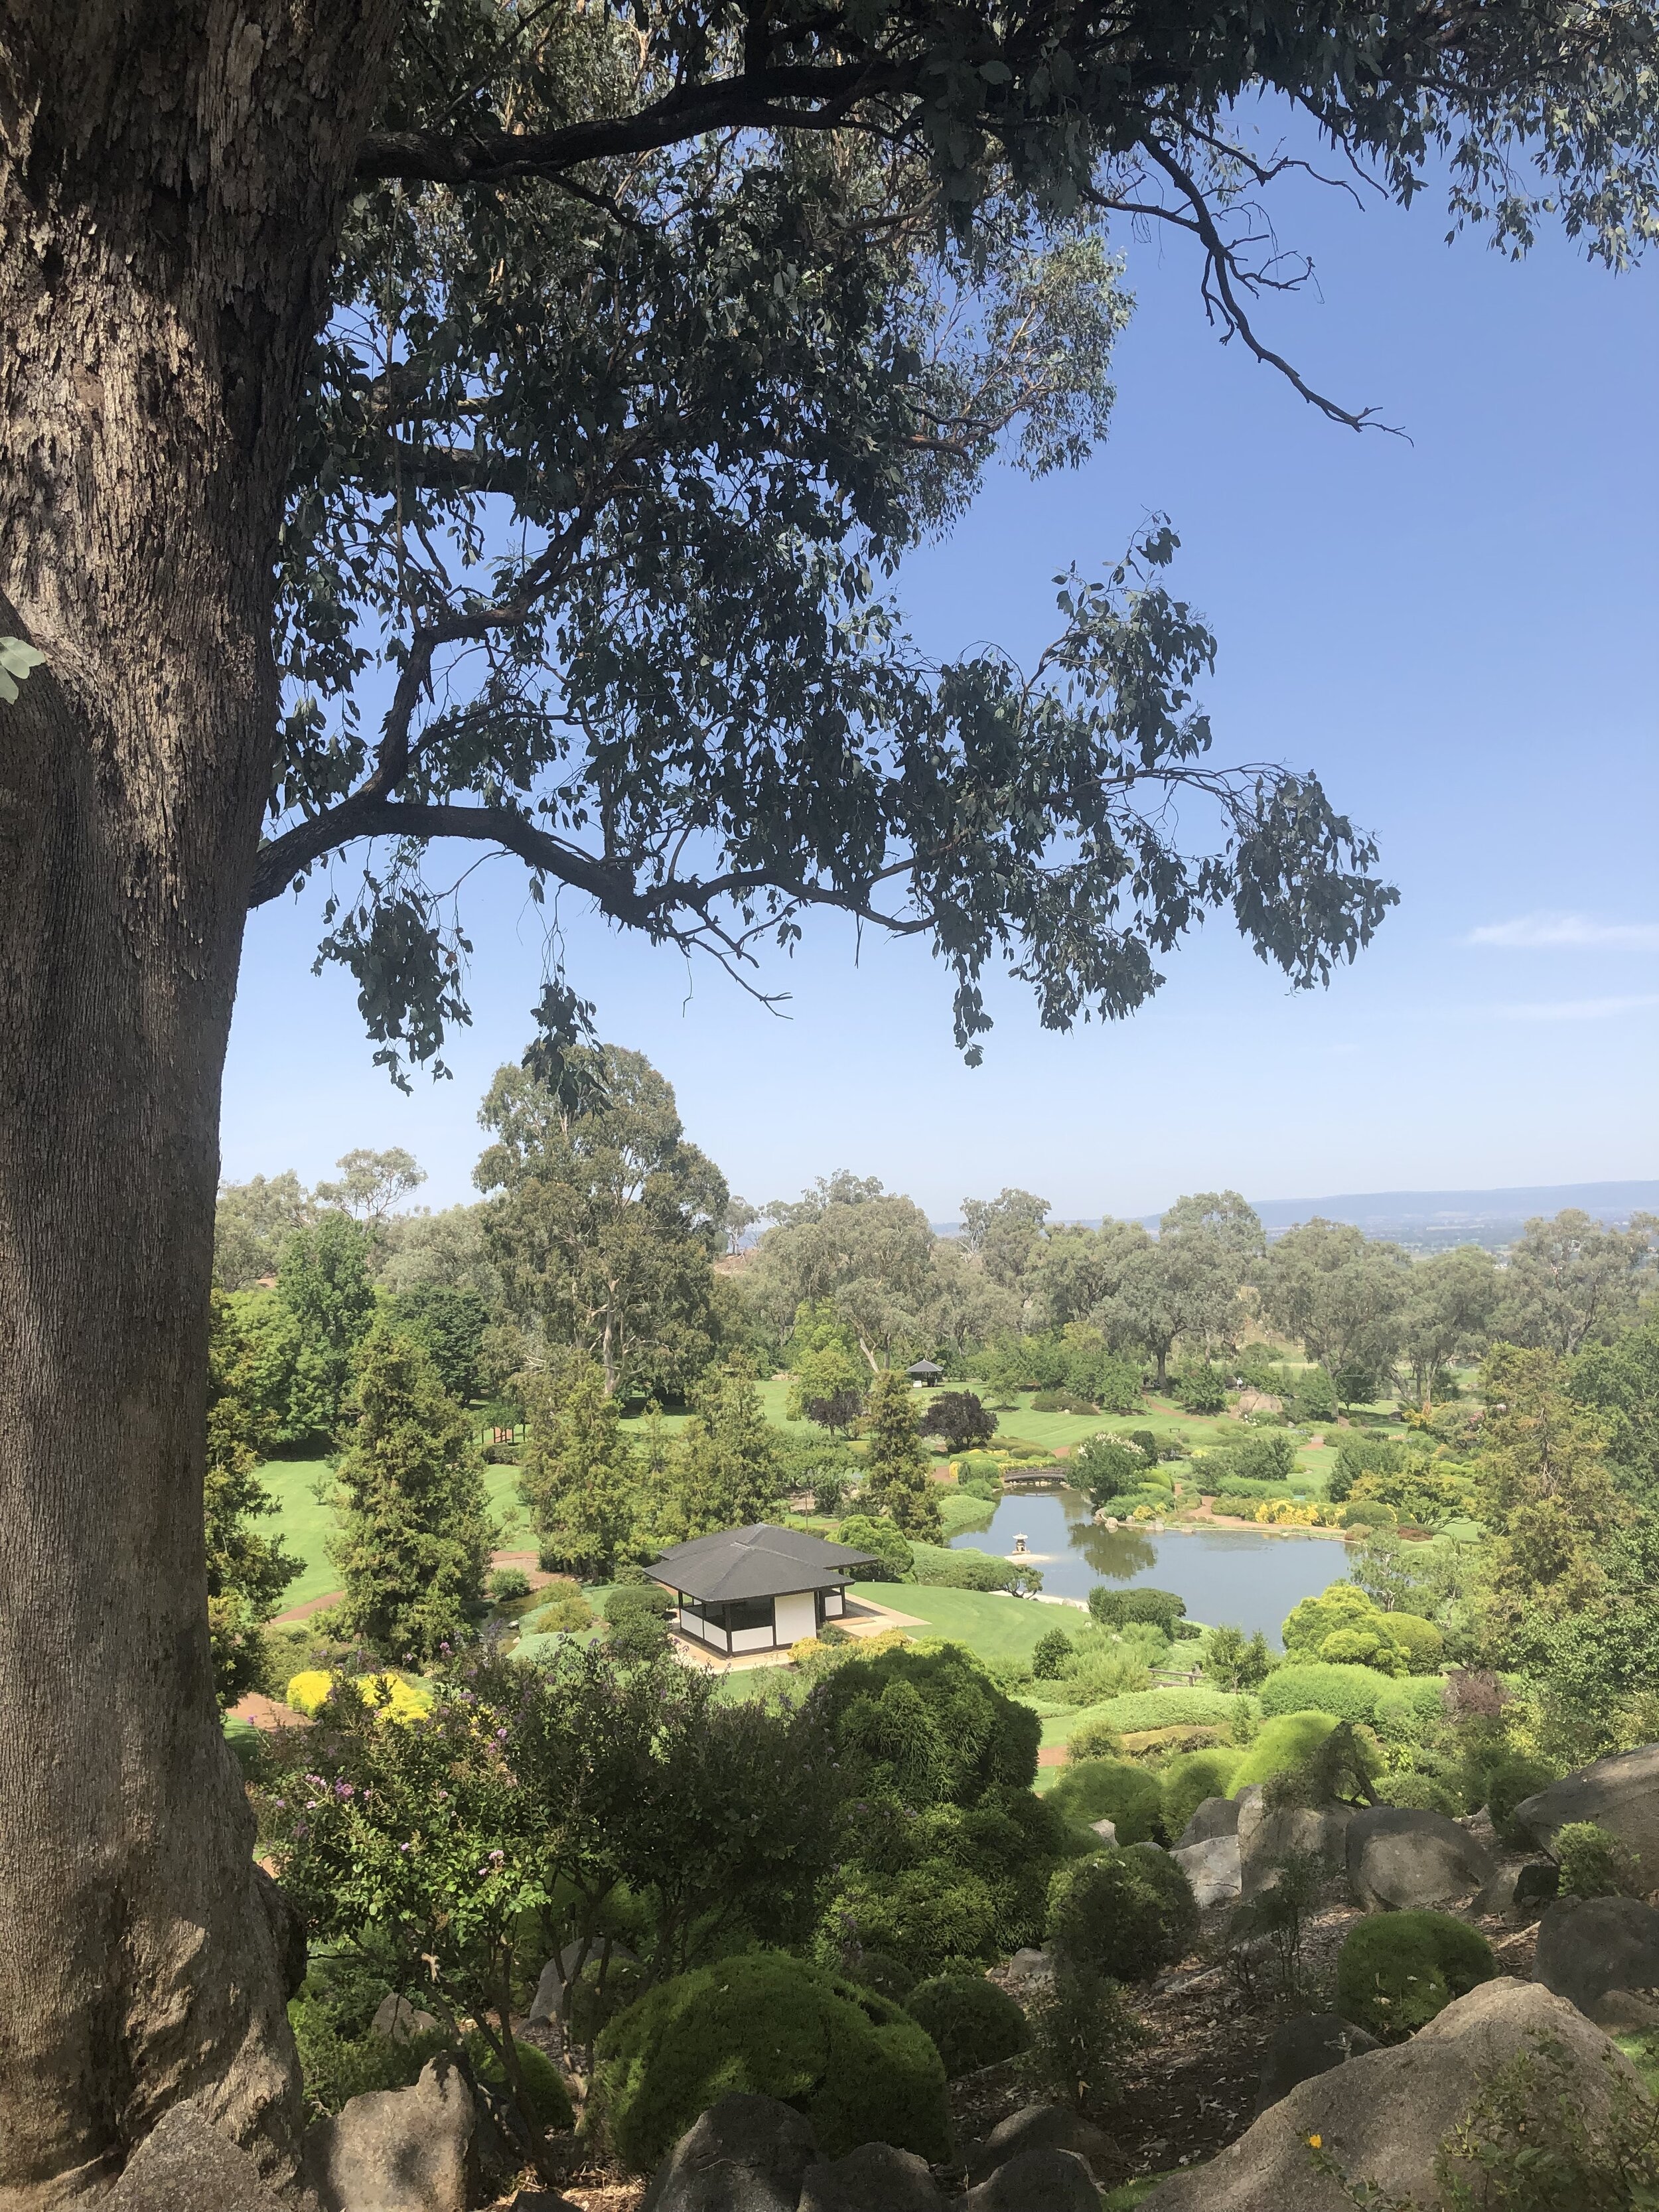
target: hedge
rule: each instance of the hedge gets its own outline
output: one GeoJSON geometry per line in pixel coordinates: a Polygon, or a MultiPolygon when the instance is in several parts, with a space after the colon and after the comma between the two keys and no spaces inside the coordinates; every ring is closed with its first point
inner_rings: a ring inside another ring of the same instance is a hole
{"type": "Polygon", "coordinates": [[[1285,1664],[1268,1676],[1260,1692],[1263,1715],[1276,1717],[1302,1712],[1321,1712],[1352,1722],[1376,1723],[1382,1693],[1395,1687],[1398,1680],[1362,1665],[1308,1661],[1285,1664]]]}
{"type": "Polygon", "coordinates": [[[1181,1724],[1224,1724],[1238,1714],[1254,1712],[1256,1707],[1250,1698],[1230,1692],[1199,1687],[1174,1687],[1127,1693],[1104,1700],[1091,1710],[1091,1717],[1103,1718],[1121,1734],[1181,1724]]]}
{"type": "Polygon", "coordinates": [[[869,2141],[890,2143],[937,2164],[951,2155],[950,2117],[944,2065],[930,2037],[902,2008],[872,1991],[781,1954],[755,1952],[663,1982],[607,2026],[596,2049],[594,2090],[611,2142],[622,2160],[635,2172],[648,2172],[708,2107],[735,2091],[768,2095],[795,2106],[811,2123],[822,2154],[834,2159],[869,2141]]]}
{"type": "Polygon", "coordinates": [[[1157,1778],[1145,1769],[1114,1758],[1096,1758],[1067,1764],[1049,1795],[1048,1802],[1069,1819],[1089,1825],[1105,1817],[1114,1821],[1118,1843],[1125,1845],[1163,1838],[1164,1793],[1157,1778]]]}

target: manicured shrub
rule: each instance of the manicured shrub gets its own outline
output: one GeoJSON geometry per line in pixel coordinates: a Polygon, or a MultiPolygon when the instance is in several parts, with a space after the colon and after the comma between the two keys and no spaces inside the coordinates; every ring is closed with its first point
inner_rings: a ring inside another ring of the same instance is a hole
{"type": "Polygon", "coordinates": [[[844,1518],[836,1528],[836,1540],[843,1546],[874,1555],[878,1565],[860,1570],[860,1578],[872,1582],[911,1580],[914,1564],[910,1545],[892,1519],[854,1513],[844,1518]]]}
{"type": "Polygon", "coordinates": [[[608,1644],[619,1658],[647,1662],[662,1653],[667,1647],[667,1620],[673,1609],[673,1601],[668,1592],[653,1583],[619,1583],[605,1596],[604,1612],[609,1631],[608,1644]]]}
{"type": "Polygon", "coordinates": [[[1145,1979],[1182,1954],[1196,1932],[1199,1918],[1189,1881],[1178,1863],[1152,1845],[1144,1844],[1109,1850],[1060,1869],[1051,1880],[1046,1936],[1069,1963],[1127,1983],[1145,1979]]]}
{"type": "Polygon", "coordinates": [[[523,1569],[516,1566],[507,1566],[495,1570],[489,1577],[487,1587],[489,1595],[498,1602],[524,1597],[529,1594],[531,1588],[528,1576],[523,1569]]]}
{"type": "MultiPolygon", "coordinates": [[[[576,2118],[563,2078],[551,2059],[541,2049],[515,2039],[515,2051],[531,2118],[544,2128],[562,2130],[574,2129],[576,2118]]],[[[465,2038],[466,2054],[477,2074],[493,2090],[504,2092],[507,2077],[501,2061],[482,2034],[475,2031],[465,2038]]]]}
{"type": "Polygon", "coordinates": [[[921,1650],[902,1644],[870,1659],[860,1656],[830,1675],[820,1691],[852,1793],[895,1798],[911,1808],[947,1801],[964,1805],[978,1802],[988,1790],[1029,1790],[1036,1776],[1042,1723],[1034,1711],[1004,1696],[970,1652],[959,1644],[942,1643],[921,1650]]]}
{"type": "Polygon", "coordinates": [[[904,2008],[918,1978],[906,1965],[889,1954],[867,1948],[855,1951],[852,1960],[842,1968],[842,1978],[870,1990],[904,2008]]]}
{"type": "Polygon", "coordinates": [[[1584,1899],[1618,1895],[1644,1898],[1650,1887],[1639,1858],[1622,1840],[1593,1821],[1565,1824],[1554,1837],[1553,1850],[1560,1869],[1560,1889],[1565,1893],[1584,1899]]]}
{"type": "Polygon", "coordinates": [[[648,2172],[707,2107],[733,2091],[766,2094],[793,2104],[811,2121],[822,2154],[835,2158],[866,2142],[889,2142],[937,2163],[950,2155],[949,2112],[943,2063],[927,2033],[901,2008],[871,1990],[781,1954],[754,1952],[664,1982],[611,2022],[596,2051],[595,2093],[611,2141],[625,2165],[648,2172]]]}
{"type": "Polygon", "coordinates": [[[538,1635],[579,1632],[593,1625],[593,1611],[578,1588],[568,1583],[556,1590],[550,1586],[547,1600],[526,1620],[526,1628],[538,1635]]]}
{"type": "Polygon", "coordinates": [[[1229,1795],[1237,1796],[1243,1789],[1281,1773],[1298,1773],[1310,1765],[1329,1735],[1340,1723],[1331,1713],[1300,1711],[1268,1721],[1244,1754],[1232,1777],[1229,1795]]]}
{"type": "Polygon", "coordinates": [[[1376,1784],[1379,1802],[1399,1808],[1434,1811],[1455,1819],[1465,1810],[1462,1796],[1448,1782],[1437,1777],[1413,1771],[1385,1775],[1376,1784]]]}
{"type": "Polygon", "coordinates": [[[1163,1775],[1164,1827],[1172,1844],[1178,1838],[1200,1804],[1210,1797],[1228,1796],[1235,1772],[1243,1761],[1243,1752],[1229,1747],[1194,1751],[1171,1759],[1163,1775]]]}
{"type": "Polygon", "coordinates": [[[1146,1587],[1123,1589],[1097,1583],[1090,1590],[1088,1601],[1090,1613],[1098,1626],[1120,1630],[1139,1624],[1158,1626],[1167,1636],[1174,1634],[1176,1623],[1185,1618],[1187,1602],[1176,1594],[1146,1587]]]}
{"type": "Polygon", "coordinates": [[[1121,1734],[1109,1722],[1097,1714],[1084,1722],[1073,1731],[1066,1741],[1067,1760],[1077,1762],[1114,1757],[1121,1749],[1121,1734]]]}
{"type": "Polygon", "coordinates": [[[957,1974],[935,1978],[917,1985],[905,2002],[905,2008],[930,2036],[940,2055],[947,2078],[952,2079],[1012,2057],[1025,2046],[1027,2033],[1024,2011],[1010,1995],[981,1975],[957,1974]]]}
{"type": "Polygon", "coordinates": [[[1498,1967],[1490,1945],[1480,1933],[1450,1915],[1419,1911],[1376,1915],[1360,1923],[1346,1940],[1338,1960],[1338,2004],[1343,2015],[1385,2041],[1401,2041],[1437,2015],[1449,2002],[1496,1976],[1498,1967]]]}
{"type": "Polygon", "coordinates": [[[1066,1673],[1076,1648],[1071,1637],[1062,1629],[1056,1627],[1044,1632],[1033,1649],[1030,1663],[1034,1679],[1039,1680],[1055,1680],[1066,1673]]]}
{"type": "Polygon", "coordinates": [[[1550,1764],[1517,1754],[1501,1760],[1487,1772],[1486,1801],[1487,1811],[1500,1839],[1514,1850],[1531,1849],[1532,1837],[1512,1819],[1516,1808],[1525,1800],[1540,1791],[1559,1778],[1559,1770],[1550,1764]]]}
{"type": "Polygon", "coordinates": [[[1262,1685],[1260,1694],[1263,1714],[1271,1717],[1305,1711],[1320,1711],[1356,1722],[1375,1724],[1381,1701],[1394,1686],[1390,1677],[1366,1666],[1294,1660],[1276,1669],[1262,1685]]]}
{"type": "Polygon", "coordinates": [[[1003,1948],[1000,1900],[990,1881],[946,1857],[931,1857],[897,1872],[857,1868],[844,1879],[836,1899],[834,1922],[840,1936],[851,1936],[861,1947],[896,1959],[915,1978],[931,1977],[965,1966],[990,1963],[1003,1948]]]}
{"type": "Polygon", "coordinates": [[[1066,1818],[1086,1824],[1108,1817],[1114,1822],[1119,1844],[1127,1844],[1163,1838],[1164,1793],[1157,1778],[1145,1769],[1111,1757],[1079,1759],[1072,1756],[1048,1796],[1048,1802],[1066,1818]]]}
{"type": "Polygon", "coordinates": [[[1240,1711],[1255,1711],[1251,1701],[1217,1689],[1170,1687],[1121,1695],[1103,1701],[1099,1716],[1123,1733],[1184,1724],[1203,1725],[1223,1724],[1240,1711]]]}

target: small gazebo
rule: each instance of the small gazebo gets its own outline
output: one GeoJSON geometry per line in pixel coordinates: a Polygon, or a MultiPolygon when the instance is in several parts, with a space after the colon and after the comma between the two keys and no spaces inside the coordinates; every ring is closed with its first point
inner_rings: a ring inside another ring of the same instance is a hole
{"type": "Polygon", "coordinates": [[[673,1624],[684,1636],[723,1656],[787,1649],[797,1640],[815,1637],[826,1622],[838,1620],[846,1612],[846,1586],[877,1560],[870,1553],[788,1528],[762,1523],[704,1536],[666,1551],[645,1573],[676,1598],[673,1624]]]}
{"type": "Polygon", "coordinates": [[[924,1358],[915,1363],[905,1370],[913,1383],[920,1387],[933,1384],[944,1379],[945,1370],[937,1364],[924,1358]]]}

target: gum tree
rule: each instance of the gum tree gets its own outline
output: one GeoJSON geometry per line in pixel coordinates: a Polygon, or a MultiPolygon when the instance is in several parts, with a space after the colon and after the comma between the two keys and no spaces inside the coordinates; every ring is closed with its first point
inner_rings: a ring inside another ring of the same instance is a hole
{"type": "Polygon", "coordinates": [[[1236,134],[1267,97],[1290,104],[1401,198],[1444,155],[1457,215],[1524,246],[1546,201],[1610,261],[1652,228],[1651,5],[1554,0],[1309,11],[1289,3],[945,9],[933,0],[698,0],[629,15],[522,0],[302,1],[9,0],[0,12],[0,2206],[33,2208],[100,2183],[170,2102],[191,2094],[280,2165],[298,2118],[291,2051],[242,1799],[213,1714],[201,1499],[219,1083],[246,914],[342,853],[368,855],[363,884],[331,904],[325,951],[357,973],[368,1030],[399,1076],[462,1012],[462,925],[443,889],[453,850],[517,854],[539,895],[586,899],[615,924],[743,966],[822,905],[930,942],[953,975],[957,1034],[975,1050],[986,962],[1007,961],[1055,1025],[1139,1004],[1182,931],[1218,905],[1300,984],[1365,943],[1387,903],[1370,850],[1308,775],[1217,766],[1191,696],[1212,641],[1164,580],[1173,539],[1159,526],[1120,568],[1063,584],[1060,639],[1032,671],[988,649],[933,670],[904,641],[881,586],[904,548],[957,517],[997,450],[1036,472],[1079,459],[1100,437],[1123,301],[1101,227],[1115,215],[1170,223],[1193,241],[1214,313],[1258,351],[1251,291],[1285,273],[1254,256],[1248,198],[1279,165],[1236,134]]]}

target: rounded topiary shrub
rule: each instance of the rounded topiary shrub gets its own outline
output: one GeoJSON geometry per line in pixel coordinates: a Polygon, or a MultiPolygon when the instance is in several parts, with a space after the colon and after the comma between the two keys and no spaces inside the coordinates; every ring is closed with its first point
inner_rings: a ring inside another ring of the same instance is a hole
{"type": "Polygon", "coordinates": [[[1143,1980],[1182,1954],[1196,1932],[1199,1918],[1191,1886],[1182,1868],[1165,1853],[1149,1844],[1108,1850],[1060,1869],[1050,1881],[1046,1939],[1069,1960],[1121,1982],[1143,1980]]]}
{"type": "Polygon", "coordinates": [[[1437,2015],[1450,2002],[1495,1977],[1498,1970],[1491,1946],[1479,1932],[1451,1916],[1424,1910],[1380,1914],[1360,1923],[1346,1940],[1338,1961],[1338,2002],[1342,2015],[1385,2041],[1401,2041],[1437,2015]]]}
{"type": "Polygon", "coordinates": [[[1381,1703],[1393,1687],[1395,1679],[1368,1666],[1319,1661],[1291,1661],[1269,1674],[1260,1692],[1263,1715],[1274,1717],[1312,1711],[1352,1721],[1375,1724],[1381,1703]]]}
{"type": "Polygon", "coordinates": [[[1444,1638],[1439,1628],[1428,1620],[1409,1613],[1394,1612],[1385,1616],[1389,1634],[1406,1649],[1411,1674],[1425,1675],[1438,1672],[1444,1662],[1444,1638]]]}
{"type": "Polygon", "coordinates": [[[950,2154],[949,2112],[944,2066],[931,2038],[906,2012],[873,1992],[781,1954],[755,1952],[663,1982],[609,2024],[597,2045],[594,2091],[611,2144],[629,2167],[648,2172],[708,2107],[734,2091],[763,2094],[792,2104],[810,2119],[823,2155],[835,2158],[868,2141],[890,2143],[939,2163],[950,2154]]]}
{"type": "Polygon", "coordinates": [[[1001,1950],[1000,1899],[990,1881],[949,1860],[933,1857],[893,1874],[862,1869],[852,1873],[836,1899],[836,1914],[864,1948],[894,1960],[916,1979],[939,1974],[961,1962],[989,1961],[1001,1950]]]}
{"type": "Polygon", "coordinates": [[[1172,1844],[1180,1837],[1199,1805],[1209,1798],[1227,1796],[1244,1755],[1239,1749],[1222,1747],[1197,1750],[1171,1758],[1163,1774],[1164,1826],[1172,1844]]]}
{"type": "Polygon", "coordinates": [[[1098,1758],[1069,1761],[1049,1794],[1050,1802],[1068,1819],[1087,1824],[1106,1818],[1114,1821],[1118,1843],[1126,1844],[1164,1838],[1164,1797],[1158,1780],[1146,1770],[1120,1759],[1098,1758]]]}
{"type": "Polygon", "coordinates": [[[1501,1760],[1489,1771],[1486,1779],[1486,1810],[1501,1840],[1511,1849],[1525,1850],[1533,1848],[1533,1838],[1513,1818],[1516,1808],[1528,1798],[1538,1793],[1560,1778],[1559,1768],[1530,1757],[1516,1755],[1501,1760]]]}
{"type": "Polygon", "coordinates": [[[981,1976],[958,1974],[939,1977],[918,1984],[904,2007],[933,2039],[950,2080],[1010,2057],[1024,2048],[1028,2036],[1023,2008],[1008,1993],[981,1976]]]}
{"type": "Polygon", "coordinates": [[[1328,1712],[1297,1711],[1267,1722],[1244,1754],[1232,1776],[1228,1794],[1237,1796],[1243,1789],[1282,1772],[1299,1772],[1311,1762],[1327,1737],[1339,1724],[1337,1717],[1328,1712]]]}

